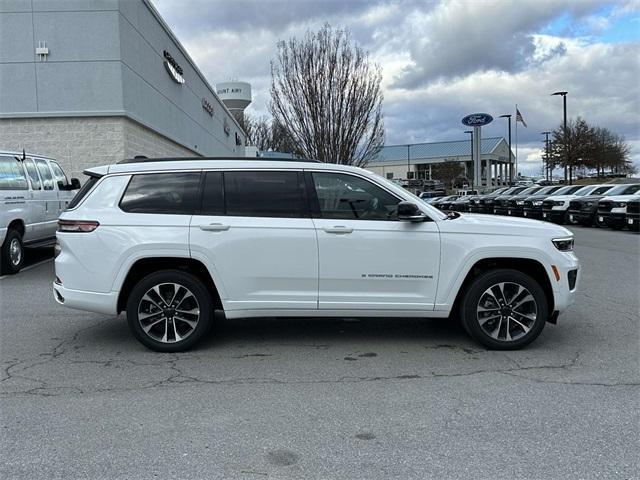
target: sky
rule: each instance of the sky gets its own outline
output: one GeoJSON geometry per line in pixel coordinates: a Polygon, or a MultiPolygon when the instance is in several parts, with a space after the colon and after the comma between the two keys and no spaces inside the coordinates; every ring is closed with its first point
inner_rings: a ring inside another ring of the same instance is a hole
{"type": "MultiPolygon", "coordinates": [[[[516,103],[528,127],[518,126],[518,156],[522,174],[540,174],[544,131],[556,129],[562,121],[562,99],[550,93],[567,90],[568,118],[582,117],[591,124],[607,128],[625,137],[631,147],[631,158],[640,168],[640,0],[421,0],[366,0],[282,1],[152,0],[154,4],[211,84],[231,80],[247,81],[252,84],[253,100],[246,113],[257,116],[268,115],[271,60],[275,58],[277,42],[318,30],[325,22],[336,28],[349,30],[353,41],[367,51],[372,61],[381,66],[384,96],[383,105],[387,145],[467,139],[461,120],[467,113],[486,112],[494,117],[493,123],[483,128],[483,136],[507,136],[507,122],[498,115],[515,113],[516,103]]],[[[512,144],[515,152],[515,123],[512,132],[512,144]]]]}

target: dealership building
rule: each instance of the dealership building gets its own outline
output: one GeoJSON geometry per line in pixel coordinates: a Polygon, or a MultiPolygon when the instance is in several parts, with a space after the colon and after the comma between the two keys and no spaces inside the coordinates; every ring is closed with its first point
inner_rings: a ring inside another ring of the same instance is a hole
{"type": "MultiPolygon", "coordinates": [[[[149,0],[12,0],[0,2],[0,150],[25,151],[57,158],[71,176],[78,176],[83,169],[93,165],[105,164],[136,156],[244,156],[245,135],[241,127],[149,0]]],[[[232,91],[226,91],[227,97],[233,101],[232,91]]],[[[239,92],[245,100],[247,90],[239,92]]]]}
{"type": "MultiPolygon", "coordinates": [[[[459,162],[464,169],[464,175],[469,178],[473,176],[473,164],[471,150],[471,142],[467,140],[384,146],[375,160],[371,161],[366,168],[371,171],[387,178],[395,180],[409,178],[431,180],[434,165],[446,162],[459,162]]],[[[503,137],[488,137],[481,139],[480,157],[482,164],[482,178],[486,180],[486,185],[505,185],[509,179],[509,161],[513,162],[515,158],[513,154],[509,155],[509,144],[503,137]]]]}

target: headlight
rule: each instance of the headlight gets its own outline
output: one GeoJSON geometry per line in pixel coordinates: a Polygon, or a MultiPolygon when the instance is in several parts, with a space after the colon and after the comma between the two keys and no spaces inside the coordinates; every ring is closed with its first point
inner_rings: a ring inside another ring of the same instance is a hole
{"type": "Polygon", "coordinates": [[[521,201],[516,201],[516,205],[520,206],[524,205],[524,201],[523,200],[521,201]]]}
{"type": "Polygon", "coordinates": [[[537,201],[533,201],[533,205],[536,206],[542,206],[543,202],[542,200],[535,200],[537,201]]]}
{"type": "Polygon", "coordinates": [[[613,207],[616,208],[620,208],[625,207],[627,206],[627,202],[623,201],[624,202],[614,202],[613,207]]]}
{"type": "Polygon", "coordinates": [[[573,237],[565,237],[561,238],[551,239],[554,245],[558,250],[563,251],[573,251],[574,239],[573,237]]]}

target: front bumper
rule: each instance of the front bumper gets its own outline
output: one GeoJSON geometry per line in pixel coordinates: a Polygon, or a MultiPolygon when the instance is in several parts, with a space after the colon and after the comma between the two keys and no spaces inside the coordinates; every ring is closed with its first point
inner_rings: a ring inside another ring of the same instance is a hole
{"type": "Polygon", "coordinates": [[[623,227],[626,223],[626,217],[625,213],[605,212],[597,212],[597,221],[609,227],[623,227]]]}
{"type": "Polygon", "coordinates": [[[581,271],[578,259],[573,252],[566,252],[561,254],[560,258],[554,259],[560,278],[557,280],[553,271],[549,272],[554,296],[554,310],[560,312],[564,310],[574,303],[576,294],[580,283],[581,271]]]}
{"type": "Polygon", "coordinates": [[[515,216],[522,217],[523,215],[523,206],[519,206],[515,205],[517,206],[512,206],[508,207],[507,211],[507,215],[510,216],[515,216]]]}
{"type": "Polygon", "coordinates": [[[527,209],[526,207],[523,211],[523,216],[526,218],[541,219],[542,217],[542,212],[541,208],[539,209],[527,209]]]}
{"type": "Polygon", "coordinates": [[[640,214],[628,214],[627,212],[626,218],[626,222],[629,229],[637,230],[640,229],[640,214]]]}
{"type": "Polygon", "coordinates": [[[546,221],[561,222],[565,220],[567,210],[551,209],[552,210],[546,209],[542,209],[542,219],[546,221]]]}
{"type": "Polygon", "coordinates": [[[55,301],[59,304],[70,308],[112,315],[117,315],[117,310],[118,292],[100,293],[85,291],[68,289],[59,283],[53,281],[53,294],[55,301]]]}

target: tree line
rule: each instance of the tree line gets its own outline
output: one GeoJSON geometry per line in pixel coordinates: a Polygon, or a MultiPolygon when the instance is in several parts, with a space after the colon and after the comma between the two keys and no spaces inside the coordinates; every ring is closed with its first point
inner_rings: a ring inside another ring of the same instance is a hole
{"type": "Polygon", "coordinates": [[[549,178],[553,169],[560,167],[564,170],[565,182],[571,183],[577,171],[595,170],[599,179],[606,172],[623,174],[634,173],[635,168],[630,160],[630,147],[623,137],[612,132],[608,128],[589,125],[584,119],[579,117],[574,120],[570,120],[567,124],[566,135],[562,124],[552,132],[552,138],[549,145],[549,150],[543,157],[549,178]]]}

